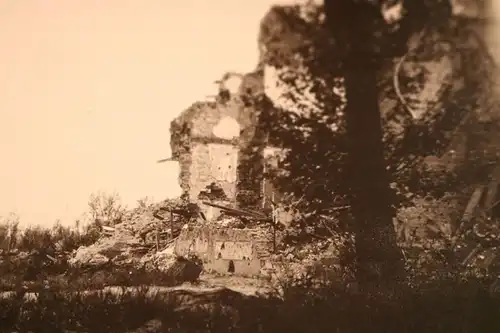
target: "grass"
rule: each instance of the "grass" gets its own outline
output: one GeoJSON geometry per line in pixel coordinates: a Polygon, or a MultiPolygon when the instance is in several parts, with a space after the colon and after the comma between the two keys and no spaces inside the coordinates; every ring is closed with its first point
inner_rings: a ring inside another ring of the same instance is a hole
{"type": "Polygon", "coordinates": [[[30,271],[33,267],[29,264],[28,259],[22,260],[11,260],[6,256],[0,265],[0,291],[20,290],[22,285],[30,291],[44,290],[48,288],[57,291],[65,291],[92,290],[101,289],[107,286],[140,286],[144,285],[167,286],[173,286],[179,283],[171,273],[158,270],[153,270],[139,269],[133,266],[109,266],[99,269],[83,269],[71,267],[65,262],[57,263],[52,263],[47,266],[43,266],[32,273],[30,271]]]}
{"type": "MultiPolygon", "coordinates": [[[[0,300],[0,329],[3,333],[7,331],[34,332],[65,332],[69,331],[82,332],[124,332],[128,329],[132,329],[155,317],[159,308],[157,300],[147,298],[144,293],[137,295],[128,294],[117,296],[110,293],[100,293],[93,295],[85,295],[77,293],[47,291],[39,293],[36,300],[24,301],[18,294],[9,298],[0,300]]],[[[164,301],[161,305],[165,310],[169,307],[164,301]]]]}
{"type": "Polygon", "coordinates": [[[402,288],[396,292],[354,294],[345,290],[315,290],[296,288],[286,290],[283,300],[246,298],[227,298],[209,306],[180,311],[180,301],[163,297],[146,297],[147,290],[143,289],[137,294],[126,293],[119,295],[104,292],[86,296],[81,293],[71,293],[67,291],[42,291],[36,300],[24,301],[18,294],[0,301],[0,332],[126,332],[134,330],[148,322],[157,328],[154,332],[286,332],[337,332],[362,333],[367,332],[396,333],[498,332],[500,328],[500,298],[487,293],[478,282],[442,281],[422,289],[402,288]]]}

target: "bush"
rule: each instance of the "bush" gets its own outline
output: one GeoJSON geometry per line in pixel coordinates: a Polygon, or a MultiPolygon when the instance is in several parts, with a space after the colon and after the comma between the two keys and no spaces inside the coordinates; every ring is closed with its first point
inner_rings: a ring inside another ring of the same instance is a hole
{"type": "Polygon", "coordinates": [[[51,228],[46,228],[38,226],[31,226],[20,232],[17,229],[17,225],[12,226],[11,224],[4,223],[0,225],[0,245],[3,250],[7,250],[9,243],[13,237],[11,250],[16,249],[22,252],[30,252],[34,250],[56,250],[62,252],[70,252],[81,246],[87,246],[96,242],[100,235],[98,228],[93,224],[85,226],[83,231],[80,231],[75,228],[67,227],[63,226],[58,223],[51,228]]]}

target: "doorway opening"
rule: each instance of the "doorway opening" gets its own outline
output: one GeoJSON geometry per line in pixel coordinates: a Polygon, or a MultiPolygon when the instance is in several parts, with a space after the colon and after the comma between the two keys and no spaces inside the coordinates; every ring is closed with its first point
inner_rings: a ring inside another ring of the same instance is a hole
{"type": "Polygon", "coordinates": [[[235,271],[235,266],[233,260],[230,260],[228,266],[228,272],[230,273],[234,273],[235,271]]]}

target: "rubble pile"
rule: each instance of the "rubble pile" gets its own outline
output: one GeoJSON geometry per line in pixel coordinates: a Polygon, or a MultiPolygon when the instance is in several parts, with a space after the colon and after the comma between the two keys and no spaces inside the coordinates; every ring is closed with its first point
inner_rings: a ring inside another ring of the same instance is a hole
{"type": "MultiPolygon", "coordinates": [[[[261,271],[261,275],[275,281],[304,280],[305,276],[318,280],[325,279],[332,274],[337,274],[338,261],[337,248],[333,239],[318,240],[300,245],[287,245],[283,242],[286,231],[282,228],[273,229],[271,224],[272,220],[263,213],[232,207],[223,201],[205,197],[204,205],[219,210],[214,219],[209,222],[200,215],[201,209],[184,209],[184,214],[170,202],[163,202],[147,207],[137,208],[126,213],[122,222],[111,227],[104,227],[101,238],[95,243],[86,247],[81,247],[75,251],[69,260],[70,266],[103,268],[112,266],[135,267],[149,271],[161,271],[175,276],[180,281],[196,281],[204,266],[193,258],[178,257],[174,252],[174,244],[183,229],[189,228],[190,225],[210,224],[213,228],[226,230],[249,229],[265,236],[266,252],[270,254],[266,258],[266,264],[261,271]],[[277,249],[273,253],[271,237],[275,237],[277,249]],[[174,221],[170,220],[170,211],[174,211],[174,221]]],[[[181,203],[173,203],[180,207],[181,203]]]]}
{"type": "Polygon", "coordinates": [[[174,238],[184,224],[188,222],[189,218],[175,213],[173,221],[169,221],[169,215],[165,213],[172,209],[181,209],[181,202],[169,200],[145,207],[139,207],[125,213],[122,222],[111,227],[103,227],[102,237],[95,243],[90,246],[77,248],[69,260],[71,266],[98,266],[108,263],[119,265],[131,265],[139,267],[151,267],[167,269],[169,264],[175,262],[174,254],[171,249],[174,238]],[[164,250],[157,252],[160,248],[164,250]],[[163,216],[167,218],[162,220],[163,216]],[[162,264],[158,264],[161,260],[162,264]]]}
{"type": "Polygon", "coordinates": [[[341,267],[339,259],[339,247],[334,239],[326,239],[324,240],[311,242],[303,244],[299,246],[290,246],[272,256],[273,267],[266,272],[272,280],[279,283],[286,281],[293,283],[301,283],[307,280],[313,283],[322,283],[337,280],[341,273],[341,267]]]}

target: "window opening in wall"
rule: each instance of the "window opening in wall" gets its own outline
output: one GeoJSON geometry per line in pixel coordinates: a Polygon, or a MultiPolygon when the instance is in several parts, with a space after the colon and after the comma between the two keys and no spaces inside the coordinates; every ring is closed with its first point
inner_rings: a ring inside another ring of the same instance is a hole
{"type": "Polygon", "coordinates": [[[229,263],[228,267],[228,271],[229,273],[233,273],[235,272],[235,268],[233,260],[230,260],[229,263]]]}
{"type": "Polygon", "coordinates": [[[212,130],[212,134],[221,139],[231,140],[238,137],[240,130],[241,132],[241,127],[237,120],[228,116],[226,116],[219,120],[218,124],[214,126],[212,130]]]}

